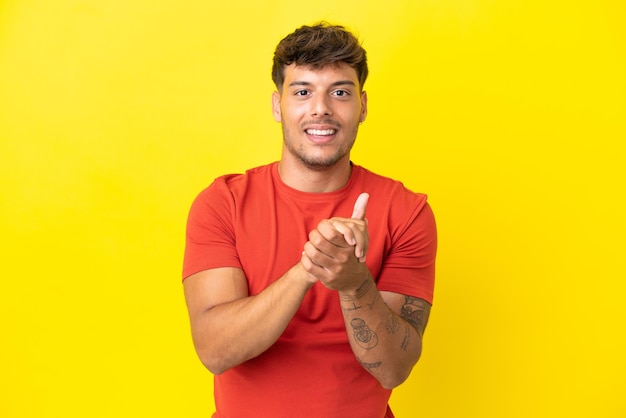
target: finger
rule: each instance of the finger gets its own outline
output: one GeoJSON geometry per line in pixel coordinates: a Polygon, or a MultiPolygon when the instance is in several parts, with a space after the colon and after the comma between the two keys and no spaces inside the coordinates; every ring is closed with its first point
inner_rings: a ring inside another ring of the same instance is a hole
{"type": "Polygon", "coordinates": [[[338,233],[339,232],[343,237],[347,244],[353,246],[357,244],[353,230],[343,223],[338,221],[334,221],[330,223],[338,233]]]}
{"type": "Polygon", "coordinates": [[[340,233],[341,233],[348,244],[355,246],[355,250],[354,253],[361,263],[365,262],[365,255],[368,249],[368,244],[369,240],[368,236],[367,229],[363,230],[356,225],[356,221],[347,220],[347,222],[343,222],[337,219],[331,221],[332,226],[340,233]]]}
{"type": "Polygon", "coordinates": [[[340,235],[330,224],[328,227],[333,229],[335,238],[333,242],[327,239],[321,234],[319,230],[313,230],[309,235],[309,240],[305,247],[308,256],[317,264],[321,260],[325,260],[328,258],[333,258],[338,250],[342,248],[351,248],[344,240],[342,235],[340,235]],[[314,251],[307,251],[308,245],[314,251]]]}
{"type": "Polygon", "coordinates": [[[354,235],[347,236],[343,233],[347,228],[338,229],[335,222],[324,220],[318,224],[318,228],[309,234],[309,239],[314,243],[324,244],[319,240],[322,238],[338,247],[343,247],[355,245],[355,241],[350,242],[350,237],[354,235]]]}
{"type": "Polygon", "coordinates": [[[364,220],[366,215],[366,208],[369,198],[369,193],[361,193],[357,199],[355,203],[353,213],[351,217],[357,219],[364,220]]]}
{"type": "Polygon", "coordinates": [[[355,247],[355,255],[359,260],[359,262],[364,263],[366,259],[367,247],[367,242],[366,240],[363,244],[359,241],[355,247]]]}
{"type": "Polygon", "coordinates": [[[304,246],[304,256],[308,257],[311,263],[316,266],[325,269],[333,262],[330,256],[322,251],[309,241],[304,246]]]}
{"type": "Polygon", "coordinates": [[[317,277],[323,269],[323,268],[314,263],[314,262],[309,256],[306,251],[302,251],[301,258],[301,263],[305,270],[310,274],[311,274],[317,278],[317,277]]]}

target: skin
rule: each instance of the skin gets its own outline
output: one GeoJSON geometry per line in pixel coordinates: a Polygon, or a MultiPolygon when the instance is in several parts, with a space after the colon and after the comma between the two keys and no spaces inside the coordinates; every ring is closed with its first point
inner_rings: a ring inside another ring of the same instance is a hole
{"type": "Polygon", "coordinates": [[[334,218],[320,222],[317,228],[309,234],[309,241],[305,245],[302,263],[306,271],[318,278],[322,284],[330,289],[337,290],[351,347],[357,361],[387,389],[394,388],[405,380],[421,355],[422,339],[430,311],[430,305],[424,300],[392,292],[379,292],[366,265],[359,259],[361,255],[357,244],[351,245],[352,240],[365,246],[368,240],[365,216],[368,197],[365,193],[358,198],[351,218],[334,218]]]}
{"type": "MultiPolygon", "coordinates": [[[[235,268],[221,268],[202,271],[185,279],[184,287],[195,347],[200,359],[211,372],[218,374],[261,354],[276,342],[295,314],[308,290],[318,281],[328,288],[337,292],[350,345],[358,362],[386,388],[393,388],[406,379],[421,353],[422,338],[431,307],[423,300],[391,292],[379,292],[365,262],[369,239],[367,228],[366,211],[369,195],[363,194],[356,200],[352,217],[321,220],[304,245],[301,260],[264,290],[255,296],[248,295],[246,278],[242,270],[235,268]]],[[[360,124],[367,116],[367,94],[361,91],[355,70],[344,64],[314,70],[293,65],[285,67],[285,83],[272,97],[272,108],[275,119],[282,124],[284,139],[279,172],[284,183],[298,190],[317,193],[337,190],[345,185],[351,174],[350,153],[360,124]]]]}
{"type": "Polygon", "coordinates": [[[354,69],[344,64],[329,67],[316,71],[291,64],[285,68],[285,78],[282,88],[271,96],[274,119],[281,123],[283,132],[283,151],[279,167],[282,180],[291,187],[299,190],[318,193],[336,190],[346,184],[350,176],[350,151],[355,141],[359,124],[365,120],[367,113],[367,93],[360,91],[358,78],[354,69]],[[312,135],[306,130],[333,131],[333,135],[312,135]]]}

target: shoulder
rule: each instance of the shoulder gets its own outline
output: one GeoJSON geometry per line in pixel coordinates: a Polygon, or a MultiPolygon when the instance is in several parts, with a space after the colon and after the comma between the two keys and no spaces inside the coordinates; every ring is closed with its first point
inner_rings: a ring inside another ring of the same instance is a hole
{"type": "Polygon", "coordinates": [[[242,206],[244,200],[248,199],[263,191],[267,192],[267,182],[271,182],[271,170],[272,164],[264,166],[256,167],[246,171],[245,173],[229,174],[222,175],[214,179],[210,185],[197,194],[191,206],[190,213],[192,217],[203,218],[220,213],[225,216],[227,213],[233,214],[237,207],[242,206]]]}
{"type": "Polygon", "coordinates": [[[230,195],[235,196],[243,192],[252,185],[268,182],[272,180],[272,171],[273,167],[276,163],[260,166],[248,170],[244,173],[235,173],[222,175],[214,179],[212,183],[198,194],[198,199],[205,199],[219,195],[230,195]]]}
{"type": "Polygon", "coordinates": [[[413,208],[419,211],[427,204],[427,195],[424,193],[415,192],[407,188],[401,181],[382,175],[373,172],[361,166],[353,165],[353,169],[358,179],[359,186],[365,188],[370,193],[370,197],[384,200],[386,205],[393,207],[413,208]]]}

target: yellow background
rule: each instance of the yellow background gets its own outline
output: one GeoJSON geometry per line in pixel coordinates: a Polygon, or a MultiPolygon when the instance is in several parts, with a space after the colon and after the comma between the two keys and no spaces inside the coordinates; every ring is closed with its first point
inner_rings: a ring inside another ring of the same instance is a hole
{"type": "Polygon", "coordinates": [[[250,1],[0,0],[0,417],[112,417],[129,416],[207,417],[213,409],[211,379],[193,353],[180,281],[186,214],[193,197],[216,177],[279,159],[281,133],[271,114],[271,55],[278,40],[298,26],[323,19],[346,25],[360,36],[370,57],[369,113],[352,156],[354,161],[428,194],[438,219],[440,242],[435,306],[427,332],[423,357],[408,381],[394,392],[391,403],[398,417],[626,417],[625,221],[626,59],[625,5],[623,1],[449,0],[270,2],[250,1]]]}

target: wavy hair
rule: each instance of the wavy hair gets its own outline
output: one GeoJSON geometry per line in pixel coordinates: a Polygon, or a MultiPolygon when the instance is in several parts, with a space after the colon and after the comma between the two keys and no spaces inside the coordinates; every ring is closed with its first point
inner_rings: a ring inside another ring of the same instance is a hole
{"type": "Polygon", "coordinates": [[[281,40],[277,46],[273,57],[272,78],[277,88],[282,91],[285,67],[293,63],[299,66],[309,67],[313,69],[319,69],[329,65],[338,65],[343,62],[356,70],[361,91],[368,75],[366,52],[357,38],[342,26],[332,25],[325,22],[321,22],[313,26],[302,26],[281,40]]]}

